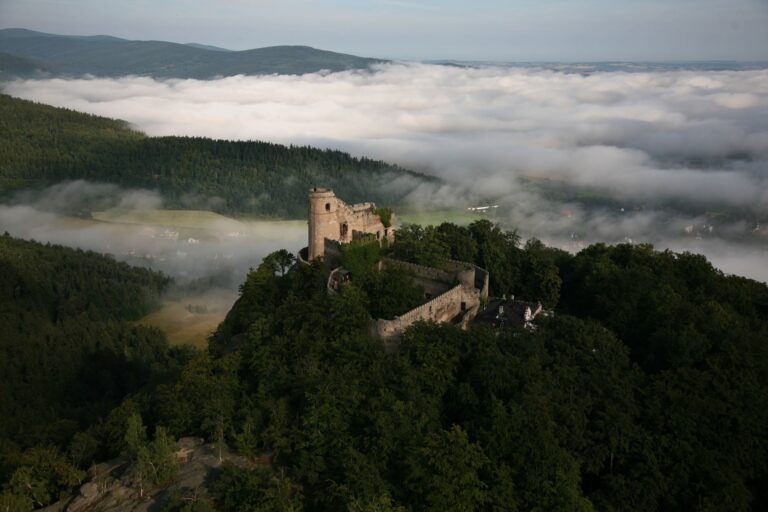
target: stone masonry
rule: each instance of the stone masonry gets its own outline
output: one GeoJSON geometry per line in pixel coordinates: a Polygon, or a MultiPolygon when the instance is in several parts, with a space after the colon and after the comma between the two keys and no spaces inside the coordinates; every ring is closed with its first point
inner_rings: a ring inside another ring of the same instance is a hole
{"type": "MultiPolygon", "coordinates": [[[[409,326],[418,321],[452,322],[463,327],[476,315],[482,302],[488,297],[489,275],[486,270],[469,263],[449,260],[442,263],[439,268],[427,267],[385,257],[379,264],[380,268],[398,265],[406,267],[413,277],[425,290],[425,302],[412,310],[392,319],[372,319],[371,330],[384,340],[397,339],[409,326]]],[[[385,227],[376,211],[373,203],[348,204],[336,197],[331,189],[315,187],[309,191],[309,220],[308,247],[298,253],[298,263],[306,264],[316,259],[322,259],[333,268],[339,244],[344,244],[371,234],[379,241],[386,240],[393,244],[395,240],[395,217],[392,213],[391,226],[385,227]]],[[[328,292],[333,293],[349,279],[348,274],[341,266],[333,269],[328,281],[328,292]]]]}
{"type": "Polygon", "coordinates": [[[393,213],[390,227],[385,227],[375,209],[375,204],[370,202],[350,205],[335,196],[332,190],[324,188],[315,187],[309,191],[309,230],[308,261],[325,257],[326,240],[342,243],[348,243],[367,234],[374,235],[377,240],[387,239],[393,243],[395,235],[394,225],[396,220],[393,213]]]}

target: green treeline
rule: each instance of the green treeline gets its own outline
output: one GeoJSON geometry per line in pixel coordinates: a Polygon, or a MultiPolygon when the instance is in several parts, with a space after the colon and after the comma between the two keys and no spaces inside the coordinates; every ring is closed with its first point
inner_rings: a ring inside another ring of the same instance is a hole
{"type": "Polygon", "coordinates": [[[162,193],[168,207],[179,208],[210,209],[219,213],[297,218],[306,216],[306,195],[309,188],[318,184],[332,188],[349,202],[372,201],[387,204],[399,204],[415,183],[431,179],[379,161],[354,158],[344,152],[249,141],[245,142],[218,140],[194,137],[148,137],[130,128],[126,123],[0,95],[0,192],[43,187],[60,181],[81,179],[116,184],[125,187],[156,189],[162,193]]]}
{"type": "MultiPolygon", "coordinates": [[[[131,393],[155,381],[157,376],[167,370],[171,361],[164,335],[158,330],[130,324],[158,306],[160,295],[168,283],[168,278],[151,271],[132,267],[95,253],[19,240],[5,234],[0,237],[0,417],[0,483],[20,478],[17,469],[33,464],[51,469],[56,474],[76,474],[70,464],[87,467],[96,457],[103,456],[98,444],[78,433],[105,417],[131,393]],[[69,453],[70,460],[66,461],[60,451],[69,453]]],[[[67,476],[65,487],[73,484],[67,476]]]]}

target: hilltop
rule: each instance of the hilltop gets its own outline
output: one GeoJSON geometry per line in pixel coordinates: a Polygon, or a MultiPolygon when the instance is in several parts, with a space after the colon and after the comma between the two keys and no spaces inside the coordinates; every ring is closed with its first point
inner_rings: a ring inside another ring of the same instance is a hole
{"type": "Polygon", "coordinates": [[[114,184],[125,187],[160,190],[169,208],[206,208],[220,213],[302,219],[306,213],[306,191],[318,182],[326,183],[355,202],[370,199],[385,205],[400,205],[415,185],[436,180],[381,161],[353,157],[340,151],[283,145],[254,141],[232,141],[193,137],[150,137],[133,129],[124,121],[105,118],[0,95],[0,196],[24,189],[41,188],[66,180],[88,180],[114,184]],[[190,203],[190,197],[200,201],[190,203]]]}
{"type": "MultiPolygon", "coordinates": [[[[220,76],[278,74],[302,74],[323,71],[340,71],[366,68],[385,61],[317,49],[306,46],[275,46],[239,51],[232,51],[196,43],[184,44],[162,41],[139,41],[122,39],[110,36],[68,36],[38,32],[22,29],[1,29],[0,34],[0,51],[21,59],[34,61],[38,67],[56,75],[72,76],[91,75],[105,77],[140,75],[162,78],[186,78],[207,79],[220,76]]],[[[14,76],[12,72],[4,72],[0,77],[14,76]]],[[[15,76],[26,77],[23,72],[15,76]]]]}
{"type": "Polygon", "coordinates": [[[699,255],[655,251],[651,246],[591,246],[575,256],[530,240],[522,247],[518,236],[482,219],[465,228],[449,224],[399,232],[397,245],[418,258],[456,256],[491,269],[491,293],[522,296],[547,303],[556,313],[536,321],[536,327],[495,331],[476,323],[465,331],[454,325],[419,322],[409,328],[391,352],[371,335],[365,292],[353,282],[334,295],[327,292],[329,269],[321,262],[282,270],[272,254],[247,275],[238,300],[203,352],[187,348],[169,349],[158,331],[126,327],[125,322],[149,308],[164,283],[162,276],[117,264],[102,256],[0,237],[0,320],[4,320],[5,363],[13,388],[0,403],[8,420],[0,433],[0,509],[24,512],[53,504],[48,510],[156,510],[164,512],[246,510],[338,511],[473,510],[764,510],[768,477],[767,382],[768,286],[747,279],[724,275],[699,255]]]}

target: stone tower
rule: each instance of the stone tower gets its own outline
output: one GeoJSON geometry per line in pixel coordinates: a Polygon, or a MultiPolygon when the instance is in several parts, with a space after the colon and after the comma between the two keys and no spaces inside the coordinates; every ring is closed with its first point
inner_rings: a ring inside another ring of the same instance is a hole
{"type": "Polygon", "coordinates": [[[332,190],[324,188],[314,187],[309,194],[309,218],[308,251],[309,261],[313,260],[318,257],[323,257],[325,249],[324,246],[326,238],[333,240],[337,239],[340,230],[337,213],[338,205],[338,200],[332,190]]]}
{"type": "MultiPolygon", "coordinates": [[[[308,248],[306,250],[306,261],[311,261],[318,258],[323,259],[330,255],[338,255],[338,244],[345,244],[368,237],[381,242],[386,240],[390,243],[395,242],[396,220],[394,213],[390,215],[387,227],[383,223],[382,218],[374,203],[368,202],[353,204],[348,204],[336,197],[332,190],[326,188],[314,187],[309,192],[308,248]]],[[[305,257],[300,253],[301,258],[305,257]]]]}

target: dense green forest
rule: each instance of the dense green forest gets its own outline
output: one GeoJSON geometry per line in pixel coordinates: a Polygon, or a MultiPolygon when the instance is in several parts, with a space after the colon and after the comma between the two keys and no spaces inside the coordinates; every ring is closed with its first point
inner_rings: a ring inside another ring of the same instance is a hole
{"type": "MultiPolygon", "coordinates": [[[[167,511],[306,511],[645,510],[764,510],[768,502],[768,286],[749,279],[724,275],[699,255],[656,251],[645,245],[592,246],[573,256],[532,240],[523,245],[519,237],[483,219],[468,226],[406,227],[392,250],[400,257],[430,264],[452,256],[490,267],[493,293],[543,301],[555,314],[537,320],[537,328],[495,332],[477,324],[465,332],[453,326],[418,323],[405,334],[396,350],[388,351],[370,335],[365,282],[348,285],[333,297],[324,289],[329,270],[320,264],[283,269],[274,254],[247,275],[239,299],[202,354],[192,354],[181,370],[144,388],[78,436],[79,441],[138,462],[168,460],[168,439],[196,434],[252,459],[268,453],[268,463],[239,466],[225,463],[207,485],[171,496],[158,508],[167,511]]],[[[0,501],[32,504],[23,487],[8,485],[0,501]]],[[[173,467],[167,465],[155,486],[172,477],[173,467]]],[[[50,485],[66,491],[75,476],[50,485]]],[[[35,469],[37,459],[28,454],[24,463],[35,469]]]]}
{"type": "Polygon", "coordinates": [[[46,68],[41,64],[33,60],[20,57],[0,51],[0,81],[5,80],[10,80],[16,78],[23,78],[27,79],[34,78],[45,78],[47,74],[46,68]]]}
{"type": "Polygon", "coordinates": [[[150,383],[172,366],[173,360],[162,332],[130,323],[156,308],[169,279],[150,271],[132,267],[98,254],[15,239],[7,235],[0,236],[0,381],[2,385],[0,406],[0,482],[5,482],[30,460],[59,461],[66,468],[62,453],[68,450],[74,464],[88,466],[99,454],[99,447],[77,433],[104,417],[129,394],[150,383]]]}
{"type": "MultiPolygon", "coordinates": [[[[532,331],[493,333],[479,326],[466,333],[449,326],[417,325],[406,334],[397,353],[389,355],[368,338],[360,291],[352,287],[330,301],[320,289],[323,269],[303,269],[281,278],[257,269],[248,276],[241,299],[210,348],[222,357],[205,360],[213,368],[229,368],[218,384],[232,390],[225,421],[233,443],[239,450],[272,451],[280,476],[293,484],[293,499],[309,510],[635,510],[760,510],[766,507],[768,430],[768,286],[747,279],[723,275],[699,255],[654,251],[650,246],[593,246],[573,256],[532,241],[521,247],[517,235],[480,220],[467,228],[450,225],[406,229],[395,248],[417,257],[440,253],[495,267],[494,292],[544,300],[557,312],[532,331]]],[[[270,495],[268,485],[252,483],[255,496],[270,495]]],[[[166,410],[168,424],[183,415],[166,410]]],[[[230,496],[218,487],[217,500],[230,496]]]]}
{"type": "Polygon", "coordinates": [[[432,179],[379,161],[354,158],[343,152],[305,147],[291,147],[261,142],[230,141],[188,137],[148,137],[130,128],[126,123],[0,95],[0,197],[16,190],[43,187],[60,181],[81,179],[161,191],[168,207],[179,208],[210,209],[219,213],[304,219],[306,215],[306,195],[309,188],[321,183],[351,202],[370,201],[392,205],[400,204],[414,184],[432,179]]]}

